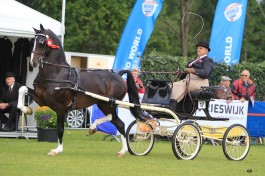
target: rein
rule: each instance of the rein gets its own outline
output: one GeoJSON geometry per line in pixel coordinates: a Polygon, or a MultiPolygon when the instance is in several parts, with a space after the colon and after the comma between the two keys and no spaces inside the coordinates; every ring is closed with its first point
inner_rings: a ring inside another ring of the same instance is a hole
{"type": "MultiPolygon", "coordinates": [[[[56,66],[66,68],[70,68],[68,69],[74,68],[68,65],[56,64],[46,61],[45,62],[42,58],[39,62],[42,66],[43,68],[43,64],[56,66]]],[[[44,56],[43,58],[45,58],[44,56]]]]}
{"type": "Polygon", "coordinates": [[[138,71],[141,73],[146,73],[157,74],[155,73],[164,74],[176,74],[176,71],[167,72],[161,71],[138,71]]]}

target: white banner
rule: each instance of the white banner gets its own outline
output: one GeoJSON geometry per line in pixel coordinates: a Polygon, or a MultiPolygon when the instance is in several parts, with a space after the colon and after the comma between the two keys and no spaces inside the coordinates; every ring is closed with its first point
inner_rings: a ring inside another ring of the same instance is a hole
{"type": "MultiPolygon", "coordinates": [[[[197,122],[201,125],[208,125],[214,127],[221,127],[219,126],[227,127],[233,124],[238,123],[236,124],[241,124],[246,127],[247,122],[248,102],[248,101],[243,102],[243,103],[239,100],[235,100],[228,104],[226,100],[218,99],[214,99],[214,101],[211,101],[209,105],[209,112],[212,117],[221,119],[223,118],[227,118],[230,120],[228,121],[212,121],[198,120],[197,122]]],[[[195,116],[201,117],[205,117],[206,116],[202,110],[198,109],[194,115],[195,116]]]]}

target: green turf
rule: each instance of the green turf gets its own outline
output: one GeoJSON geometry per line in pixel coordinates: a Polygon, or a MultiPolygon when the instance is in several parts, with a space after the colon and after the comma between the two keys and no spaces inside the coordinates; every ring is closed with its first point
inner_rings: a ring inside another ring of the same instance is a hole
{"type": "Polygon", "coordinates": [[[70,176],[89,175],[94,176],[150,176],[170,176],[174,175],[195,176],[217,175],[218,176],[231,176],[229,175],[240,176],[246,175],[261,176],[265,174],[265,145],[251,145],[250,151],[247,157],[242,161],[231,161],[227,160],[222,151],[222,146],[203,145],[201,151],[195,159],[190,161],[185,161],[176,159],[172,151],[170,141],[156,141],[153,149],[149,155],[141,157],[137,156],[133,156],[128,153],[124,158],[117,158],[116,154],[121,148],[121,144],[115,141],[106,140],[102,141],[104,134],[96,134],[92,136],[87,136],[87,130],[66,130],[64,140],[64,152],[54,157],[46,156],[49,150],[56,147],[57,143],[37,142],[37,139],[30,139],[30,140],[10,138],[0,138],[0,176],[51,176],[55,175],[70,176]],[[247,172],[250,168],[252,172],[247,172]]]}

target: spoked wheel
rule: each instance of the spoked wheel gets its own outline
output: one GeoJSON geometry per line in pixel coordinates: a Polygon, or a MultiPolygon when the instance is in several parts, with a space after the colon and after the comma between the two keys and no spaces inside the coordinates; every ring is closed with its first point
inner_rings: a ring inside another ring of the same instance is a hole
{"type": "Polygon", "coordinates": [[[223,151],[227,159],[232,160],[243,160],[247,155],[249,151],[250,147],[250,137],[248,132],[244,126],[239,124],[233,124],[235,125],[231,125],[226,131],[223,138],[222,145],[223,151]]]}
{"type": "Polygon", "coordinates": [[[203,131],[200,125],[194,121],[187,121],[184,123],[194,124],[196,126],[200,133],[201,139],[201,148],[204,143],[205,141],[205,138],[203,136],[203,131]]]}
{"type": "Polygon", "coordinates": [[[175,155],[178,159],[187,160],[191,160],[195,158],[199,152],[201,148],[201,135],[197,127],[192,123],[186,123],[186,122],[179,125],[174,132],[172,139],[172,149],[175,155]]]}
{"type": "Polygon", "coordinates": [[[128,127],[126,133],[127,144],[129,153],[133,155],[144,156],[142,155],[147,155],[152,150],[154,143],[154,135],[152,131],[152,126],[147,123],[145,123],[137,121],[133,121],[128,127]]]}

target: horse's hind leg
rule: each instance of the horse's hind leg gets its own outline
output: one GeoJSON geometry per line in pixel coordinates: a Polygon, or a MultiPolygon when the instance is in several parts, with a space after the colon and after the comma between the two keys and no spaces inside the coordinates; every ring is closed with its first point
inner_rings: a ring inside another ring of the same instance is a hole
{"type": "Polygon", "coordinates": [[[126,151],[128,150],[125,135],[125,125],[123,121],[119,118],[116,112],[116,106],[111,106],[110,108],[109,104],[98,104],[99,109],[101,109],[104,114],[107,114],[107,116],[103,118],[99,119],[96,120],[98,120],[97,122],[95,121],[91,126],[92,129],[96,128],[96,124],[97,125],[106,121],[111,121],[111,123],[113,123],[117,129],[121,134],[121,136],[122,148],[120,152],[118,152],[117,156],[120,157],[126,156],[125,155],[126,151]]]}
{"type": "Polygon", "coordinates": [[[111,122],[116,126],[117,130],[121,133],[121,137],[122,147],[121,151],[118,152],[117,156],[120,157],[124,157],[126,152],[128,151],[127,142],[126,143],[125,132],[125,125],[123,121],[119,118],[115,110],[114,116],[111,122]]]}

